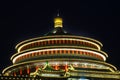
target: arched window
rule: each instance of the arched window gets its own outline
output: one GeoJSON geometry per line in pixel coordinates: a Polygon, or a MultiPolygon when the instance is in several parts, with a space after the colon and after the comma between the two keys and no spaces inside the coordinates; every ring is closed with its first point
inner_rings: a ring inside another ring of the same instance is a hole
{"type": "Polygon", "coordinates": [[[81,51],[80,54],[83,55],[83,51],[81,51]]]}
{"type": "Polygon", "coordinates": [[[65,53],[68,53],[68,50],[65,50],[65,53]]]}
{"type": "Polygon", "coordinates": [[[65,44],[67,44],[67,40],[64,40],[65,44]]]}
{"type": "Polygon", "coordinates": [[[41,53],[42,56],[43,54],[43,52],[39,52],[41,53]]]}
{"type": "Polygon", "coordinates": [[[58,42],[58,40],[55,40],[55,44],[59,43],[58,42]]]}
{"type": "Polygon", "coordinates": [[[76,54],[76,51],[72,52],[75,54],[76,54]]]}
{"type": "Polygon", "coordinates": [[[70,50],[69,52],[71,55],[73,51],[70,50]]]}
{"type": "Polygon", "coordinates": [[[40,46],[40,42],[38,42],[38,46],[40,46]]]}
{"type": "Polygon", "coordinates": [[[61,40],[59,40],[59,44],[61,44],[61,40]]]}
{"type": "MultiPolygon", "coordinates": [[[[32,42],[31,47],[34,47],[34,44],[32,42]]],[[[26,47],[29,48],[29,46],[26,47]]]]}
{"type": "Polygon", "coordinates": [[[55,51],[53,51],[53,54],[55,54],[55,51]]]}
{"type": "Polygon", "coordinates": [[[52,40],[51,41],[50,39],[49,44],[52,44],[52,40]]]}
{"type": "Polygon", "coordinates": [[[47,53],[47,51],[44,51],[45,56],[47,53]]]}
{"type": "Polygon", "coordinates": [[[47,42],[48,46],[50,43],[48,40],[47,42]]]}
{"type": "Polygon", "coordinates": [[[62,40],[63,44],[65,44],[65,40],[62,40]]]}
{"type": "Polygon", "coordinates": [[[41,43],[42,47],[43,45],[43,40],[41,43]]]}
{"type": "Polygon", "coordinates": [[[69,44],[72,44],[73,43],[72,40],[69,40],[69,44]]]}
{"type": "Polygon", "coordinates": [[[61,50],[62,55],[63,54],[65,50],[61,50]]]}
{"type": "Polygon", "coordinates": [[[36,47],[38,47],[38,42],[36,42],[36,47]]]}
{"type": "Polygon", "coordinates": [[[46,41],[44,41],[44,45],[46,45],[46,41]]]}
{"type": "Polygon", "coordinates": [[[60,54],[60,50],[58,50],[57,53],[60,54]]]}
{"type": "Polygon", "coordinates": [[[51,44],[54,44],[54,40],[53,39],[51,44]]]}
{"type": "Polygon", "coordinates": [[[80,41],[80,45],[82,45],[82,41],[80,41]]]}
{"type": "Polygon", "coordinates": [[[36,47],[36,41],[34,44],[34,47],[36,47]]]}

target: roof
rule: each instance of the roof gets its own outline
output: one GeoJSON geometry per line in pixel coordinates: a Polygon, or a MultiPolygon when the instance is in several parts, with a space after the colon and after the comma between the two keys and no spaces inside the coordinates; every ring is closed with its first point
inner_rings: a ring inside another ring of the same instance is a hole
{"type": "Polygon", "coordinates": [[[51,31],[44,35],[47,35],[45,36],[54,35],[70,35],[70,33],[69,33],[62,28],[61,27],[57,27],[55,28],[51,31]]]}

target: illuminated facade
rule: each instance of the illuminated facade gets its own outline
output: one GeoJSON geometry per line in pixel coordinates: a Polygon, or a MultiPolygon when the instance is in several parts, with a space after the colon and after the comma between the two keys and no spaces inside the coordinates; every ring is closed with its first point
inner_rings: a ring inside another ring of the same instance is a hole
{"type": "Polygon", "coordinates": [[[42,37],[35,38],[27,40],[24,41],[20,43],[15,47],[17,51],[11,58],[13,65],[10,66],[4,69],[3,72],[4,76],[17,76],[26,75],[33,78],[45,77],[54,78],[64,79],[71,80],[120,80],[120,72],[114,66],[110,64],[105,62],[107,57],[108,57],[107,53],[106,53],[100,49],[103,47],[102,43],[96,40],[90,38],[79,36],[74,35],[70,34],[63,30],[62,20],[63,19],[58,16],[54,19],[54,29],[50,32],[46,34],[42,37]]]}

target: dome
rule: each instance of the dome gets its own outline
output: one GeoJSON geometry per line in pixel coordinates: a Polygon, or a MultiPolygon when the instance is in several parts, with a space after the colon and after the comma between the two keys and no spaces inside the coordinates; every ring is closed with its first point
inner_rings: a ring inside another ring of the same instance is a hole
{"type": "Polygon", "coordinates": [[[119,79],[119,74],[117,71],[116,67],[106,62],[105,62],[108,56],[105,52],[101,50],[102,46],[103,46],[102,43],[94,39],[86,37],[73,35],[64,30],[63,27],[62,22],[63,24],[62,18],[58,17],[57,16],[54,20],[54,29],[46,34],[44,36],[30,39],[20,42],[16,47],[17,53],[13,54],[11,58],[13,65],[10,66],[3,70],[3,73],[12,76],[20,75],[24,75],[26,74],[30,76],[31,77],[36,77],[36,75],[42,77],[60,77],[58,78],[65,77],[71,78],[74,77],[86,77],[89,79],[98,78],[101,80],[101,78],[107,78],[109,79],[114,77],[115,75],[116,79],[119,79]]]}

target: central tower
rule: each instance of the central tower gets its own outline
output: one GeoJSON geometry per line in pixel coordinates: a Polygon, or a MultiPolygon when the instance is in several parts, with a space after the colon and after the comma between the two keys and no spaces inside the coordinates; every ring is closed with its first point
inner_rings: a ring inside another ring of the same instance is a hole
{"type": "Polygon", "coordinates": [[[10,76],[27,75],[31,77],[38,77],[36,76],[43,77],[48,77],[53,78],[51,77],[62,78],[68,78],[68,80],[72,80],[74,78],[81,78],[83,77],[89,80],[90,79],[95,80],[93,79],[99,80],[97,79],[103,80],[112,79],[110,80],[120,79],[120,74],[114,66],[110,64],[105,62],[107,57],[108,57],[107,53],[106,53],[100,49],[103,47],[102,43],[96,40],[91,38],[73,35],[67,32],[63,29],[63,19],[59,16],[58,16],[54,18],[54,29],[46,34],[45,36],[29,39],[21,42],[15,47],[17,51],[11,58],[13,65],[10,66],[3,70],[3,74],[7,75],[5,76],[10,76]]]}

